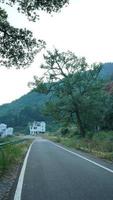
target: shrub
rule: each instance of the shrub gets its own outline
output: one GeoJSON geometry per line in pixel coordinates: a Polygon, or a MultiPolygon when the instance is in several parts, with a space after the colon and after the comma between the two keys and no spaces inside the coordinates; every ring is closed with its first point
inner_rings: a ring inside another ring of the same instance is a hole
{"type": "Polygon", "coordinates": [[[69,133],[69,129],[67,128],[61,128],[61,135],[64,136],[69,133]]]}
{"type": "Polygon", "coordinates": [[[10,166],[16,163],[21,162],[19,161],[23,158],[22,157],[25,153],[28,147],[31,142],[31,141],[28,142],[20,144],[12,145],[11,144],[1,149],[0,150],[0,175],[4,173],[5,171],[5,170],[9,169],[10,166]]]}

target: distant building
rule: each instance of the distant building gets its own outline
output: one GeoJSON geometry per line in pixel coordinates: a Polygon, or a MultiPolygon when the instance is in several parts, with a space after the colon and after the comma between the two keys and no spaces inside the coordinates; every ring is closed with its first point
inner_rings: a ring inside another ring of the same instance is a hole
{"type": "Polygon", "coordinates": [[[3,123],[1,123],[0,126],[0,137],[3,137],[1,138],[11,135],[9,136],[13,135],[13,128],[12,127],[8,127],[7,129],[7,125],[3,123]]]}
{"type": "Polygon", "coordinates": [[[8,127],[6,130],[6,135],[13,135],[13,128],[12,127],[8,127]]]}
{"type": "Polygon", "coordinates": [[[6,131],[7,127],[7,125],[2,123],[0,125],[0,135],[1,137],[5,136],[6,131]]]}
{"type": "Polygon", "coordinates": [[[40,133],[45,133],[46,129],[46,123],[43,121],[39,122],[35,121],[33,123],[29,123],[30,136],[31,135],[36,135],[40,133]]]}

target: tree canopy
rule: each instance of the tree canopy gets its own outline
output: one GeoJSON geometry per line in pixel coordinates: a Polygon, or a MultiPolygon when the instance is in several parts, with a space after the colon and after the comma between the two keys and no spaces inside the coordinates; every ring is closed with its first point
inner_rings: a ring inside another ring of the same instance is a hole
{"type": "Polygon", "coordinates": [[[44,42],[40,40],[36,40],[33,36],[32,32],[26,29],[21,29],[15,28],[8,23],[7,19],[7,15],[5,11],[0,8],[0,57],[1,57],[0,61],[0,65],[3,65],[7,67],[15,66],[18,68],[26,66],[29,66],[33,61],[34,57],[38,51],[40,51],[44,46],[44,42]]]}
{"type": "Polygon", "coordinates": [[[11,6],[15,5],[16,3],[18,11],[25,14],[28,18],[29,19],[34,21],[38,18],[39,20],[39,16],[38,11],[41,10],[45,11],[49,13],[53,12],[57,12],[65,5],[69,3],[69,0],[36,0],[38,1],[34,0],[26,0],[28,1],[24,0],[2,0],[2,3],[6,3],[11,6]]]}
{"type": "Polygon", "coordinates": [[[89,66],[86,61],[84,57],[79,58],[73,53],[69,51],[60,53],[56,48],[53,52],[48,51],[46,55],[44,55],[45,63],[41,67],[46,70],[44,76],[40,79],[37,77],[35,77],[35,81],[33,83],[33,87],[39,91],[46,93],[46,94],[50,92],[54,98],[50,100],[47,104],[47,112],[57,119],[61,121],[68,122],[75,122],[82,136],[85,136],[86,130],[95,130],[97,126],[99,126],[102,121],[103,114],[105,111],[106,103],[105,99],[106,95],[104,88],[104,81],[99,78],[99,74],[102,67],[101,64],[93,64],[89,66]],[[46,85],[44,81],[48,81],[46,85]]]}
{"type": "MultiPolygon", "coordinates": [[[[35,56],[37,52],[39,52],[44,46],[45,48],[45,42],[41,40],[38,40],[34,38],[32,32],[26,29],[27,28],[23,29],[16,28],[10,25],[8,21],[8,16],[5,10],[0,7],[0,65],[3,65],[7,67],[16,66],[17,68],[21,67],[28,66],[32,63],[35,56]]],[[[38,18],[39,18],[39,15],[37,14],[39,10],[43,10],[49,13],[54,12],[58,12],[67,2],[68,4],[68,0],[57,0],[59,1],[53,0],[47,0],[43,1],[43,0],[38,1],[32,0],[34,1],[28,0],[4,0],[0,3],[5,3],[10,6],[12,6],[16,5],[18,11],[26,15],[27,15],[28,19],[34,21],[38,18]]]]}

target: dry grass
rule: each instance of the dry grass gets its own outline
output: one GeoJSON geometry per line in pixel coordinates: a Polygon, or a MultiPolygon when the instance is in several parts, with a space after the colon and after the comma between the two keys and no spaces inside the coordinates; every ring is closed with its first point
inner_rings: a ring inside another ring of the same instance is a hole
{"type": "Polygon", "coordinates": [[[109,161],[113,161],[113,132],[108,133],[104,132],[99,132],[101,133],[96,134],[91,138],[85,137],[87,138],[82,138],[77,135],[76,135],[72,137],[68,137],[70,136],[63,137],[59,135],[58,136],[50,135],[46,136],[49,137],[47,138],[55,142],[61,143],[62,144],[68,147],[70,147],[87,152],[91,153],[97,156],[98,157],[109,160],[109,161]]]}

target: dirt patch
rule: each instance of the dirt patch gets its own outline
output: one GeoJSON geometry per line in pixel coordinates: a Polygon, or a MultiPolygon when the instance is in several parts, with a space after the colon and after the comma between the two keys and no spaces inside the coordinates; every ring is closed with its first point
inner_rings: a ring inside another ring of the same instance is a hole
{"type": "Polygon", "coordinates": [[[12,167],[11,168],[11,169],[7,171],[6,170],[5,176],[4,174],[1,178],[0,176],[0,200],[9,200],[9,196],[12,188],[16,180],[20,166],[20,164],[17,165],[12,167]]]}

